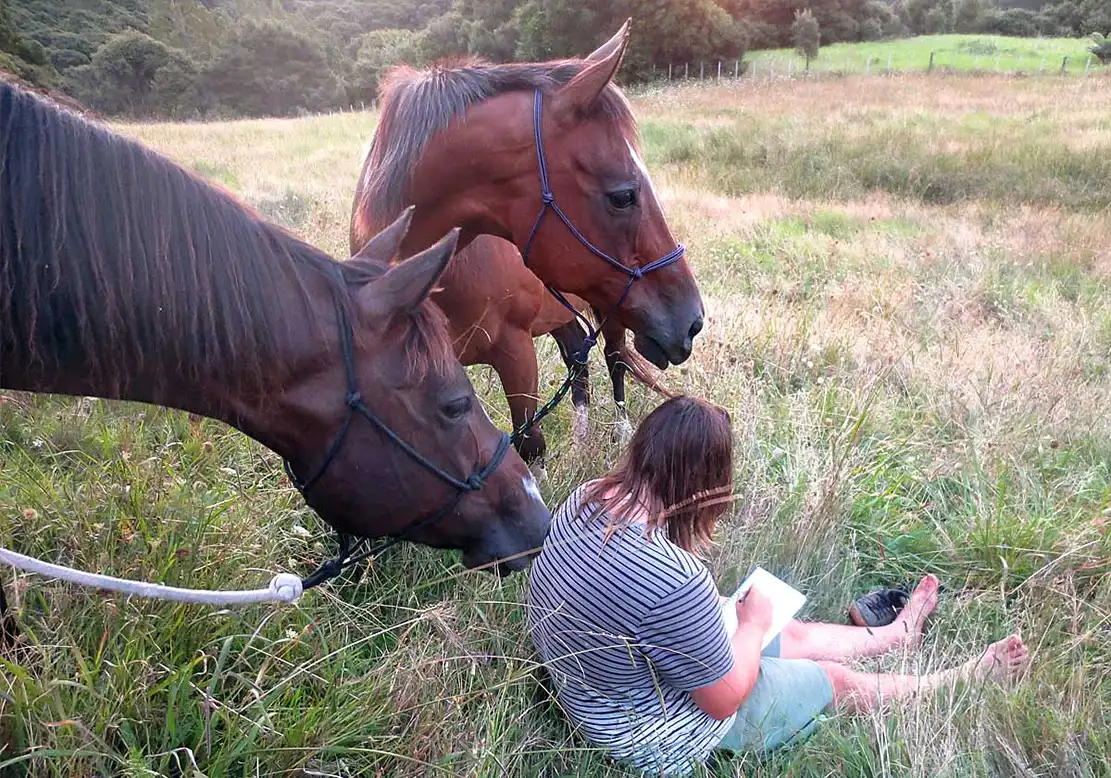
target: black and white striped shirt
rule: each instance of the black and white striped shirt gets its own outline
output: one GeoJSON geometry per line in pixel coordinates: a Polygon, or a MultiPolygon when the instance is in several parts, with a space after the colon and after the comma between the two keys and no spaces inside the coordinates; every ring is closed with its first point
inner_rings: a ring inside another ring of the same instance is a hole
{"type": "Polygon", "coordinates": [[[717,721],[698,708],[688,692],[720,680],[732,667],[732,655],[715,587],[706,568],[694,556],[670,542],[662,532],[648,533],[645,524],[633,524],[604,539],[609,517],[580,504],[582,486],[557,511],[543,550],[531,567],[528,598],[529,629],[534,643],[548,669],[565,713],[591,743],[651,774],[681,775],[688,772],[718,744],[734,720],[717,721]]]}

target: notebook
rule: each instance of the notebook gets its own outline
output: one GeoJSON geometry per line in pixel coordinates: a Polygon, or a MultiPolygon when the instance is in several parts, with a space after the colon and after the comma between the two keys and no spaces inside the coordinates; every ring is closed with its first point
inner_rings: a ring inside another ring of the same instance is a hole
{"type": "Polygon", "coordinates": [[[773,603],[772,621],[762,643],[762,648],[766,648],[780,633],[801,609],[806,600],[806,596],[789,585],[760,567],[756,567],[742,583],[730,598],[723,603],[722,610],[728,634],[732,635],[738,628],[736,609],[737,602],[754,586],[773,603]]]}

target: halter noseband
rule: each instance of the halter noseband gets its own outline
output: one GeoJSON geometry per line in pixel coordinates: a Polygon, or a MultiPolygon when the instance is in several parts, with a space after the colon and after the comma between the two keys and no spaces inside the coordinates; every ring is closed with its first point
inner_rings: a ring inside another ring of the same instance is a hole
{"type": "Polygon", "coordinates": [[[342,447],[356,414],[363,417],[418,464],[455,489],[456,493],[442,508],[404,527],[402,531],[374,549],[366,547],[367,539],[363,538],[351,549],[349,536],[339,532],[340,553],[338,557],[322,564],[319,569],[302,582],[302,587],[306,590],[339,575],[345,567],[375,556],[437,522],[453,510],[466,494],[480,490],[488,478],[498,469],[511,443],[510,436],[503,432],[493,456],[486,466],[478,469],[464,480],[459,480],[428,459],[400,437],[388,426],[364,403],[358,390],[354,364],[353,332],[343,301],[338,299],[336,306],[341,350],[344,362],[347,386],[346,405],[348,409],[339,431],[312,476],[302,481],[297,477],[289,460],[284,460],[285,471],[291,482],[310,506],[309,492],[325,473],[342,447]]]}
{"type": "Polygon", "coordinates": [[[587,362],[589,354],[606,322],[624,302],[634,283],[648,273],[662,269],[680,260],[685,254],[685,246],[680,243],[669,253],[641,267],[630,267],[598,248],[581,233],[555,201],[555,196],[551,189],[542,135],[542,93],[538,88],[534,93],[534,137],[539,169],[542,205],[522,252],[523,262],[528,266],[531,249],[540,227],[549,211],[553,212],[579,242],[593,254],[627,276],[628,281],[618,299],[595,328],[570,302],[563,293],[546,282],[545,287],[561,305],[571,312],[574,317],[583,324],[588,333],[579,352],[571,356],[574,365],[563,385],[558,389],[553,398],[511,434],[514,441],[521,439],[531,427],[538,423],[558,405],[574,380],[587,362]]]}

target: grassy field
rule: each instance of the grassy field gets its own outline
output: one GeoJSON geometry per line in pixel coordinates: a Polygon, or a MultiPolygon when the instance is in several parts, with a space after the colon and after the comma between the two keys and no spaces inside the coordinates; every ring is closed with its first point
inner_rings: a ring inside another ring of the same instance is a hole
{"type": "MultiPolygon", "coordinates": [[[[636,95],[645,148],[673,226],[685,242],[706,300],[709,323],[690,362],[666,376],[671,385],[727,405],[736,421],[738,504],[708,561],[723,591],[756,561],[811,594],[804,616],[841,621],[853,595],[935,572],[948,587],[920,654],[885,657],[877,666],[924,672],[970,657],[984,643],[1018,629],[1033,652],[1030,670],[1014,688],[965,687],[873,717],[832,716],[804,746],[766,761],[730,758],[712,767],[713,776],[869,777],[1108,776],[1111,772],[1111,277],[1111,122],[1104,80],[900,76],[659,88],[636,95]]],[[[29,643],[23,653],[0,661],[0,776],[627,776],[573,735],[531,677],[535,659],[522,625],[523,582],[466,573],[449,554],[408,546],[287,609],[257,607],[228,612],[126,600],[3,572],[29,643]]],[[[8,395],[0,406],[0,544],[88,569],[188,586],[255,587],[277,570],[308,571],[331,547],[326,530],[282,482],[277,458],[217,423],[192,426],[182,414],[87,400],[8,395]]],[[[297,120],[123,127],[342,256],[354,177],[376,116],[346,114],[297,120]]],[[[606,403],[598,403],[589,455],[570,446],[569,408],[552,418],[548,497],[552,505],[615,458],[606,403]]],[[[509,425],[493,376],[481,368],[472,373],[497,422],[509,425]]],[[[555,349],[542,341],[543,369],[554,383],[559,374],[555,349]]],[[[633,414],[645,413],[658,399],[633,390],[633,414]]]]}
{"type": "MultiPolygon", "coordinates": [[[[934,35],[895,40],[860,43],[840,43],[821,47],[818,58],[811,62],[811,70],[816,72],[853,73],[896,71],[919,72],[927,70],[933,52],[935,69],[1008,73],[1045,74],[1062,73],[1062,66],[1069,75],[1097,74],[1106,70],[1088,51],[1091,40],[1062,38],[1041,39],[983,35],[934,35]]],[[[803,70],[804,60],[791,49],[751,51],[745,57],[750,72],[758,76],[782,75],[803,70]]],[[[712,67],[706,66],[706,76],[716,76],[716,62],[712,67]]],[[[723,66],[723,74],[732,75],[732,65],[723,66]]]]}

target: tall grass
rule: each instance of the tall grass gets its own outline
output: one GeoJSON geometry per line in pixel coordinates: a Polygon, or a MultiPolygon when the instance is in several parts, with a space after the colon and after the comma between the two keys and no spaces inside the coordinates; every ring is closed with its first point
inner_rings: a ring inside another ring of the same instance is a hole
{"type": "MultiPolygon", "coordinates": [[[[709,563],[723,591],[757,561],[809,593],[805,617],[843,621],[848,601],[871,587],[937,573],[948,587],[920,655],[887,657],[874,666],[914,672],[944,667],[1017,628],[1032,650],[1031,669],[1014,688],[964,687],[868,718],[832,715],[810,742],[767,760],[723,759],[709,769],[717,776],[1101,776],[1111,759],[1111,416],[1111,253],[1108,176],[1111,129],[1095,88],[997,79],[904,78],[652,91],[637,98],[646,151],[673,226],[685,242],[706,300],[709,324],[689,363],[667,374],[670,385],[724,403],[737,423],[737,482],[745,498],[722,528],[709,563]]],[[[0,661],[0,774],[45,776],[420,775],[626,776],[572,733],[532,676],[536,661],[523,628],[522,577],[502,581],[462,570],[451,553],[405,547],[286,608],[257,607],[225,612],[118,598],[6,572],[2,578],[25,632],[26,643],[0,661]]],[[[326,529],[284,484],[278,459],[224,426],[142,406],[8,394],[0,408],[0,544],[88,569],[188,586],[254,587],[278,570],[307,571],[332,548],[326,529]]],[[[350,196],[373,114],[295,120],[122,127],[223,184],[342,256],[350,196]]],[[[567,408],[551,419],[552,463],[543,490],[552,504],[615,459],[608,403],[597,403],[590,446],[572,447],[567,408]]],[[[508,427],[508,415],[490,370],[470,370],[496,421],[508,427]]],[[[542,369],[554,382],[560,361],[551,343],[540,341],[542,369]]],[[[644,414],[658,400],[634,389],[631,412],[644,414]]]]}

